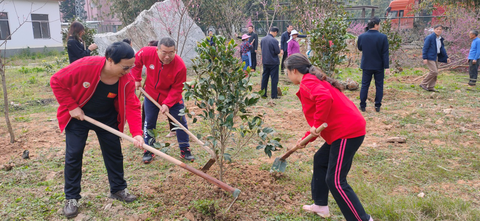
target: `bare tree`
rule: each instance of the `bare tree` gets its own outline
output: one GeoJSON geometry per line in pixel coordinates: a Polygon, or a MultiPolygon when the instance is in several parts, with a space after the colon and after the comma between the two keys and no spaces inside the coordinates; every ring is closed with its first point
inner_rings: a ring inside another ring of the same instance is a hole
{"type": "MultiPolygon", "coordinates": [[[[7,126],[8,131],[10,135],[10,143],[14,143],[15,141],[15,136],[11,123],[9,119],[9,110],[8,93],[6,84],[6,80],[5,67],[3,61],[2,56],[0,56],[0,73],[2,80],[2,86],[4,101],[4,113],[5,119],[7,126]]],[[[18,16],[18,12],[16,12],[16,7],[15,10],[19,23],[19,26],[12,32],[5,39],[0,45],[0,49],[4,44],[6,48],[7,40],[11,38],[10,37],[24,25],[28,20],[32,11],[33,4],[32,2],[30,13],[26,16],[24,16],[23,20],[20,20],[20,17],[18,16]]],[[[15,4],[13,0],[12,2],[15,7],[15,4]]],[[[4,2],[0,1],[0,4],[4,2]]],[[[4,59],[5,55],[4,53],[3,57],[4,59]]]]}

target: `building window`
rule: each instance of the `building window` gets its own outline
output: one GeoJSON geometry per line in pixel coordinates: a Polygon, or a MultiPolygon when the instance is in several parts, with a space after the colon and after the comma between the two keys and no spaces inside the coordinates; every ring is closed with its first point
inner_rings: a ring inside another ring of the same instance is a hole
{"type": "Polygon", "coordinates": [[[0,40],[11,40],[9,25],[8,20],[8,13],[6,12],[0,12],[0,40]]]}
{"type": "Polygon", "coordinates": [[[50,37],[50,31],[48,18],[48,14],[31,14],[32,25],[33,29],[34,38],[37,39],[49,39],[50,37]]]}

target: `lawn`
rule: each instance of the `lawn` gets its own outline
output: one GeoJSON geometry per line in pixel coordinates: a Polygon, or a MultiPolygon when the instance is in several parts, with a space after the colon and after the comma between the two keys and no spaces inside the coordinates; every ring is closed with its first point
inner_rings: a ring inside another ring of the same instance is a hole
{"type": "MultiPolygon", "coordinates": [[[[480,121],[477,114],[480,109],[480,88],[466,88],[467,72],[441,72],[436,89],[440,92],[426,92],[418,86],[426,69],[419,68],[406,70],[386,77],[384,101],[381,112],[377,113],[373,108],[374,91],[373,82],[370,90],[367,111],[363,114],[367,122],[367,133],[365,141],[357,153],[349,177],[349,182],[358,195],[368,213],[376,220],[480,220],[480,121]],[[386,143],[388,137],[406,137],[406,143],[386,143]]],[[[114,201],[108,198],[109,189],[106,171],[96,137],[92,131],[88,139],[83,161],[82,195],[79,220],[287,220],[345,220],[331,197],[330,208],[332,217],[324,219],[302,211],[302,205],[312,203],[310,196],[310,185],[313,153],[323,144],[320,140],[290,156],[285,174],[271,174],[269,170],[275,158],[286,152],[285,148],[269,158],[253,143],[231,150],[233,163],[228,164],[224,181],[243,192],[229,209],[234,198],[204,180],[157,157],[149,166],[141,163],[142,150],[135,148],[127,141],[123,141],[125,176],[131,192],[139,196],[138,200],[130,204],[114,201]]],[[[52,72],[48,65],[55,69],[62,64],[61,58],[52,56],[38,59],[33,57],[26,61],[11,60],[6,70],[10,102],[10,116],[16,135],[16,144],[10,144],[3,113],[0,120],[0,166],[0,220],[63,220],[62,209],[64,204],[63,181],[64,154],[65,150],[64,135],[59,132],[55,113],[57,105],[48,83],[52,72]],[[29,150],[32,158],[25,160],[21,158],[22,150],[29,150]]],[[[295,95],[299,87],[289,83],[285,76],[280,76],[280,85],[284,96],[273,104],[270,99],[261,100],[255,111],[266,113],[266,124],[276,129],[284,147],[293,147],[296,141],[309,128],[303,116],[300,103],[295,95]]],[[[168,132],[166,118],[162,115],[158,122],[159,137],[162,141],[172,143],[171,147],[164,150],[171,156],[179,159],[179,151],[175,138],[163,138],[168,132]]],[[[198,144],[192,143],[192,149],[197,159],[191,166],[201,168],[210,157],[198,144]]],[[[350,78],[360,83],[361,73],[357,68],[343,68],[341,78],[350,78]]],[[[189,127],[194,132],[205,132],[208,125],[200,121],[194,124],[189,118],[189,127]]],[[[355,104],[359,103],[359,90],[344,92],[355,104]]],[[[255,88],[259,89],[260,73],[255,73],[252,78],[255,88]]],[[[218,177],[218,166],[214,165],[207,174],[218,177]]]]}

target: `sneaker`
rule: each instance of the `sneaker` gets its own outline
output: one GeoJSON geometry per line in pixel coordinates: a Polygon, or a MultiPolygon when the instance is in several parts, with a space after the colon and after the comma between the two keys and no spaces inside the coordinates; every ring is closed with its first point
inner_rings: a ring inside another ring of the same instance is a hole
{"type": "Polygon", "coordinates": [[[78,214],[78,203],[77,199],[68,199],[67,198],[66,203],[63,209],[64,215],[68,218],[73,218],[77,216],[78,214]]]}
{"type": "Polygon", "coordinates": [[[123,190],[119,191],[113,194],[110,194],[110,198],[119,200],[125,202],[129,203],[132,202],[137,199],[137,196],[134,195],[129,193],[127,188],[123,190]]]}
{"type": "Polygon", "coordinates": [[[364,107],[360,107],[360,109],[362,112],[366,112],[366,108],[364,107]]]}
{"type": "Polygon", "coordinates": [[[329,209],[328,206],[320,206],[314,204],[310,205],[304,205],[302,209],[308,212],[315,213],[320,216],[324,218],[326,218],[330,217],[329,209]]]}
{"type": "Polygon", "coordinates": [[[145,151],[142,159],[144,163],[144,164],[148,164],[152,161],[155,156],[155,154],[154,154],[149,151],[145,151]]]}
{"type": "Polygon", "coordinates": [[[380,107],[375,107],[375,111],[378,112],[380,112],[380,107]]]}
{"type": "Polygon", "coordinates": [[[176,136],[176,131],[170,131],[170,133],[166,135],[167,138],[176,136]]]}
{"type": "Polygon", "coordinates": [[[194,162],[195,158],[191,153],[190,149],[188,148],[185,149],[187,150],[181,150],[181,155],[180,157],[185,160],[192,162],[194,162]]]}

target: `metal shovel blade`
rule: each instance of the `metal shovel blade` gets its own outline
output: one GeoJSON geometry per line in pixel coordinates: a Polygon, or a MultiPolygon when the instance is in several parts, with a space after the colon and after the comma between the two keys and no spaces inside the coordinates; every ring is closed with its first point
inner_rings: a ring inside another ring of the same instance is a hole
{"type": "Polygon", "coordinates": [[[281,160],[280,158],[276,158],[271,168],[270,172],[285,172],[287,165],[287,161],[285,160],[281,160]]]}

